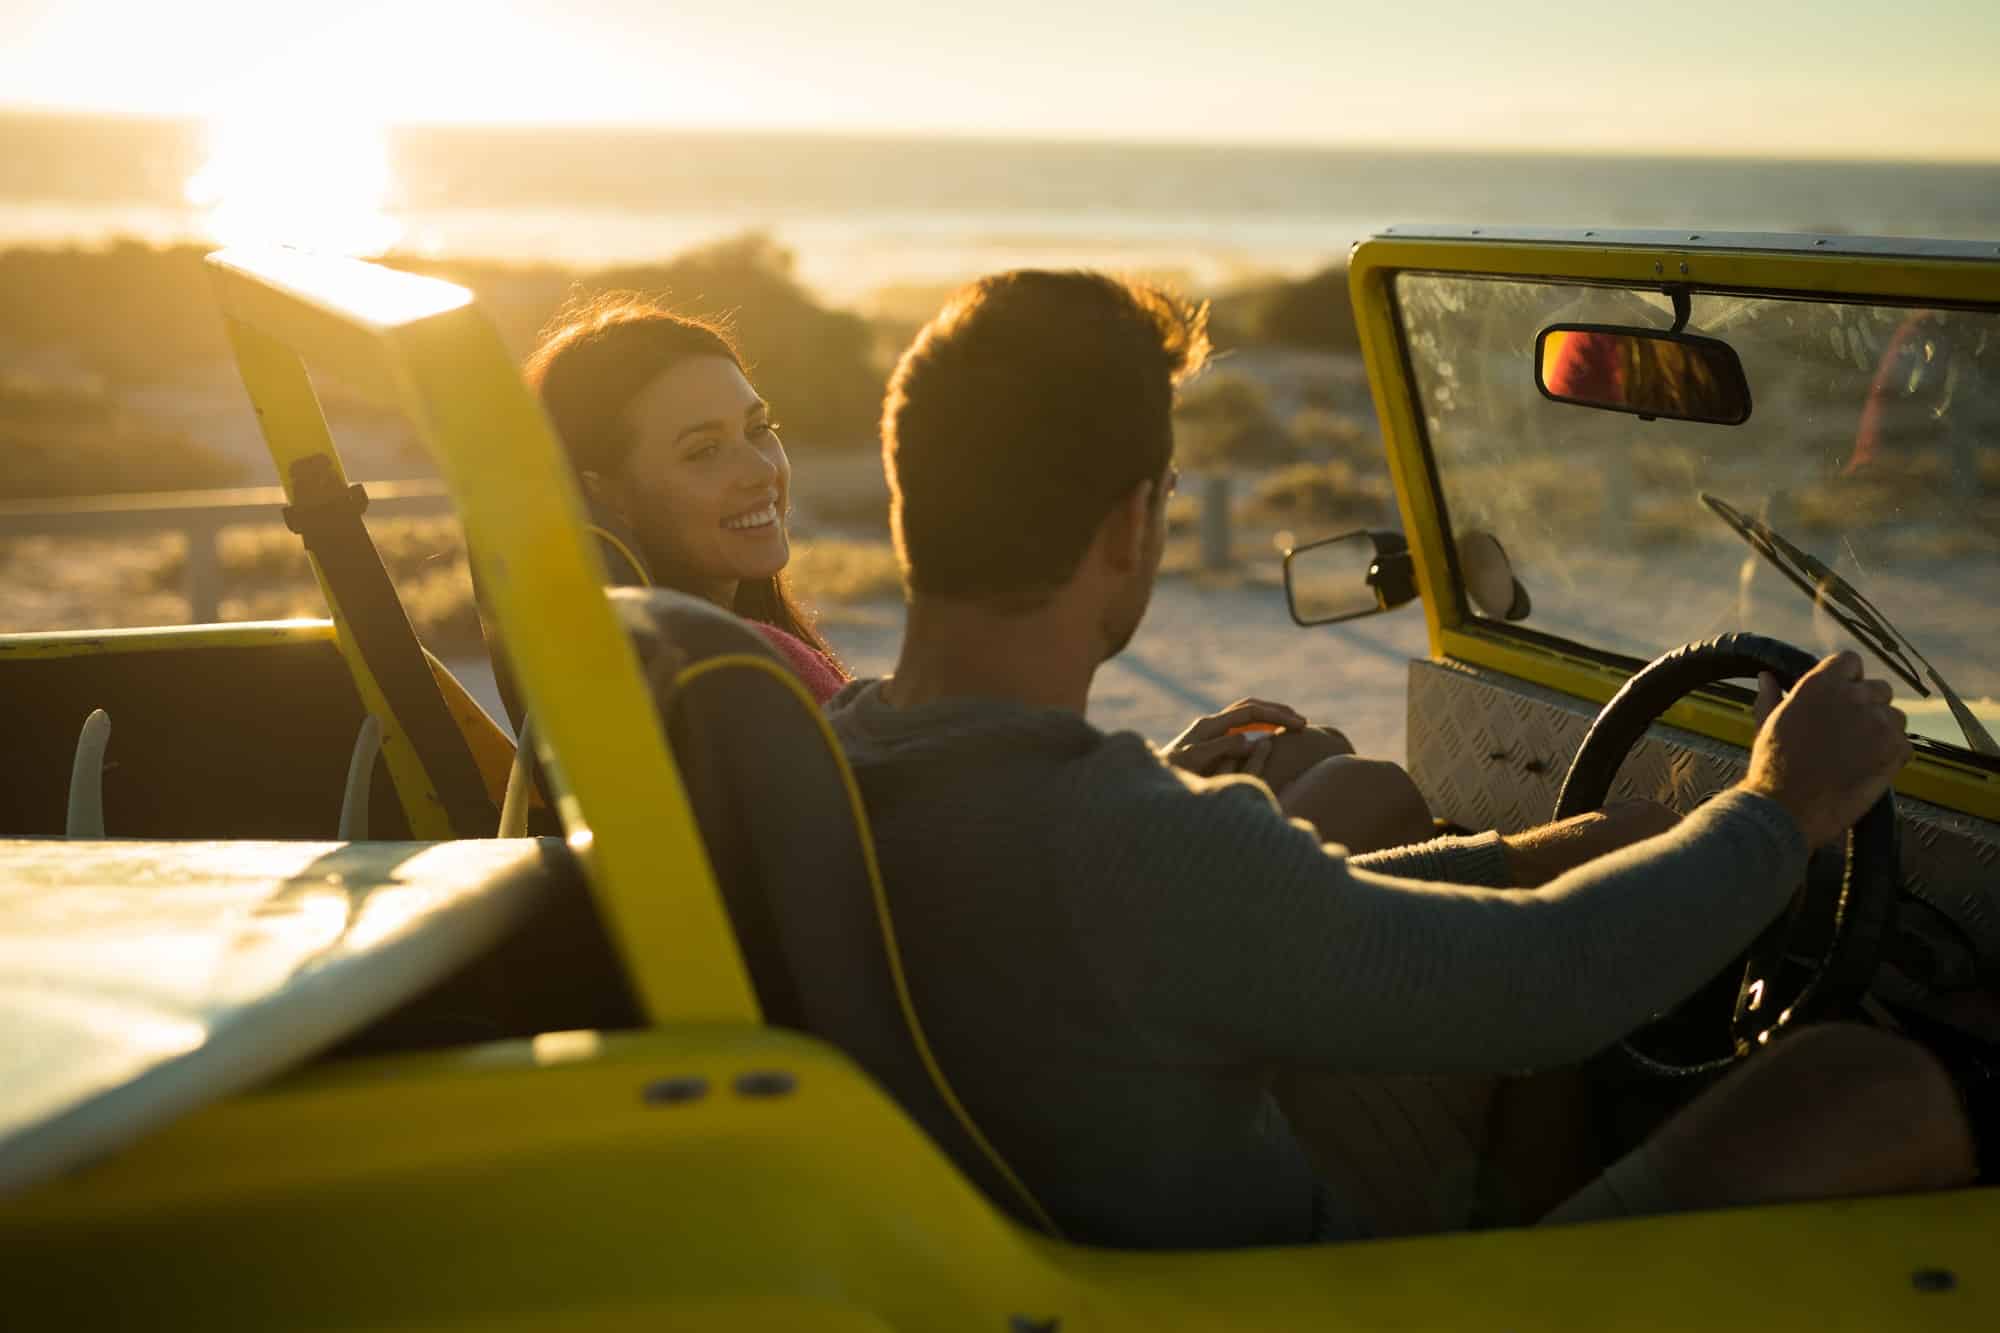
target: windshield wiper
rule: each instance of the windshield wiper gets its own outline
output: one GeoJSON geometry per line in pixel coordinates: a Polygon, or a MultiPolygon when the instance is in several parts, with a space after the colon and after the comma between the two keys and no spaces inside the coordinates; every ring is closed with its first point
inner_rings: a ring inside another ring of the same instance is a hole
{"type": "Polygon", "coordinates": [[[1932,691],[1924,685],[1925,678],[1935,685],[1959,726],[1969,748],[1985,755],[2000,757],[2000,745],[1910,640],[1894,627],[1863,594],[1839,574],[1759,520],[1745,515],[1711,493],[1699,492],[1699,499],[1755,550],[1921,696],[1929,697],[1932,691]]]}

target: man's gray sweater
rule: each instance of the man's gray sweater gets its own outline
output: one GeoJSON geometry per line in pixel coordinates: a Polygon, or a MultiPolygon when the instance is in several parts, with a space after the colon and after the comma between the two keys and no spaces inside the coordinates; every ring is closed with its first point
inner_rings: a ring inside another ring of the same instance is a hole
{"type": "Polygon", "coordinates": [[[828,707],[864,793],[914,998],[938,1057],[975,1119],[1074,1240],[1121,1247],[1213,1247],[1296,1242],[1356,1230],[1340,1200],[1323,1198],[1306,1157],[1269,1092],[1273,1069],[1293,1066],[1361,1073],[1516,1072],[1582,1060],[1697,988],[1777,914],[1803,873],[1807,850],[1792,817],[1768,799],[1736,792],[1712,800],[1670,832],[1573,870],[1538,890],[1498,891],[1509,881],[1505,849],[1496,835],[1454,838],[1353,858],[1279,813],[1263,784],[1241,776],[1201,780],[1166,766],[1138,735],[1101,733],[1076,714],[976,698],[893,709],[867,680],[848,686],[828,707]]]}

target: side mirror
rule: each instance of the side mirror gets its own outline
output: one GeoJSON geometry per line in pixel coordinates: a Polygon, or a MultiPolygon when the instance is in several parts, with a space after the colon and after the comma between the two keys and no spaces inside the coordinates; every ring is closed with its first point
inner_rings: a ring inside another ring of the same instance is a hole
{"type": "Polygon", "coordinates": [[[1742,424],[1751,413],[1750,389],[1737,353],[1724,341],[1690,334],[1614,325],[1554,325],[1539,332],[1535,355],[1536,384],[1544,396],[1554,401],[1638,415],[1643,421],[1661,418],[1727,425],[1742,424]]]}
{"type": "Polygon", "coordinates": [[[1288,608],[1294,621],[1302,627],[1334,623],[1386,611],[1416,599],[1413,563],[1403,535],[1392,531],[1355,531],[1290,549],[1284,557],[1284,577],[1288,608]]]}

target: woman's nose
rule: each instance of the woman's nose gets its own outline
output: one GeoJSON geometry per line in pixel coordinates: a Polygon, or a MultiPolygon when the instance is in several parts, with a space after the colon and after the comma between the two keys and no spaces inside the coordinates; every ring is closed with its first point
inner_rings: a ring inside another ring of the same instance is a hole
{"type": "Polygon", "coordinates": [[[762,450],[746,442],[737,452],[736,483],[747,489],[767,489],[777,480],[778,470],[776,463],[762,450]]]}

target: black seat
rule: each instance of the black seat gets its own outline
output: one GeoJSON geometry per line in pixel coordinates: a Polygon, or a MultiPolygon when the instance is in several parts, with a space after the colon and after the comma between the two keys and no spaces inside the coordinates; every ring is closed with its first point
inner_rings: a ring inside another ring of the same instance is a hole
{"type": "Polygon", "coordinates": [[[812,1034],[842,1050],[876,1080],[993,1202],[1022,1222],[1054,1233],[1051,1219],[966,1113],[930,1052],[903,977],[887,900],[860,797],[844,758],[815,702],[751,627],[708,602],[672,592],[619,588],[609,595],[636,642],[766,1021],[812,1034]]]}

